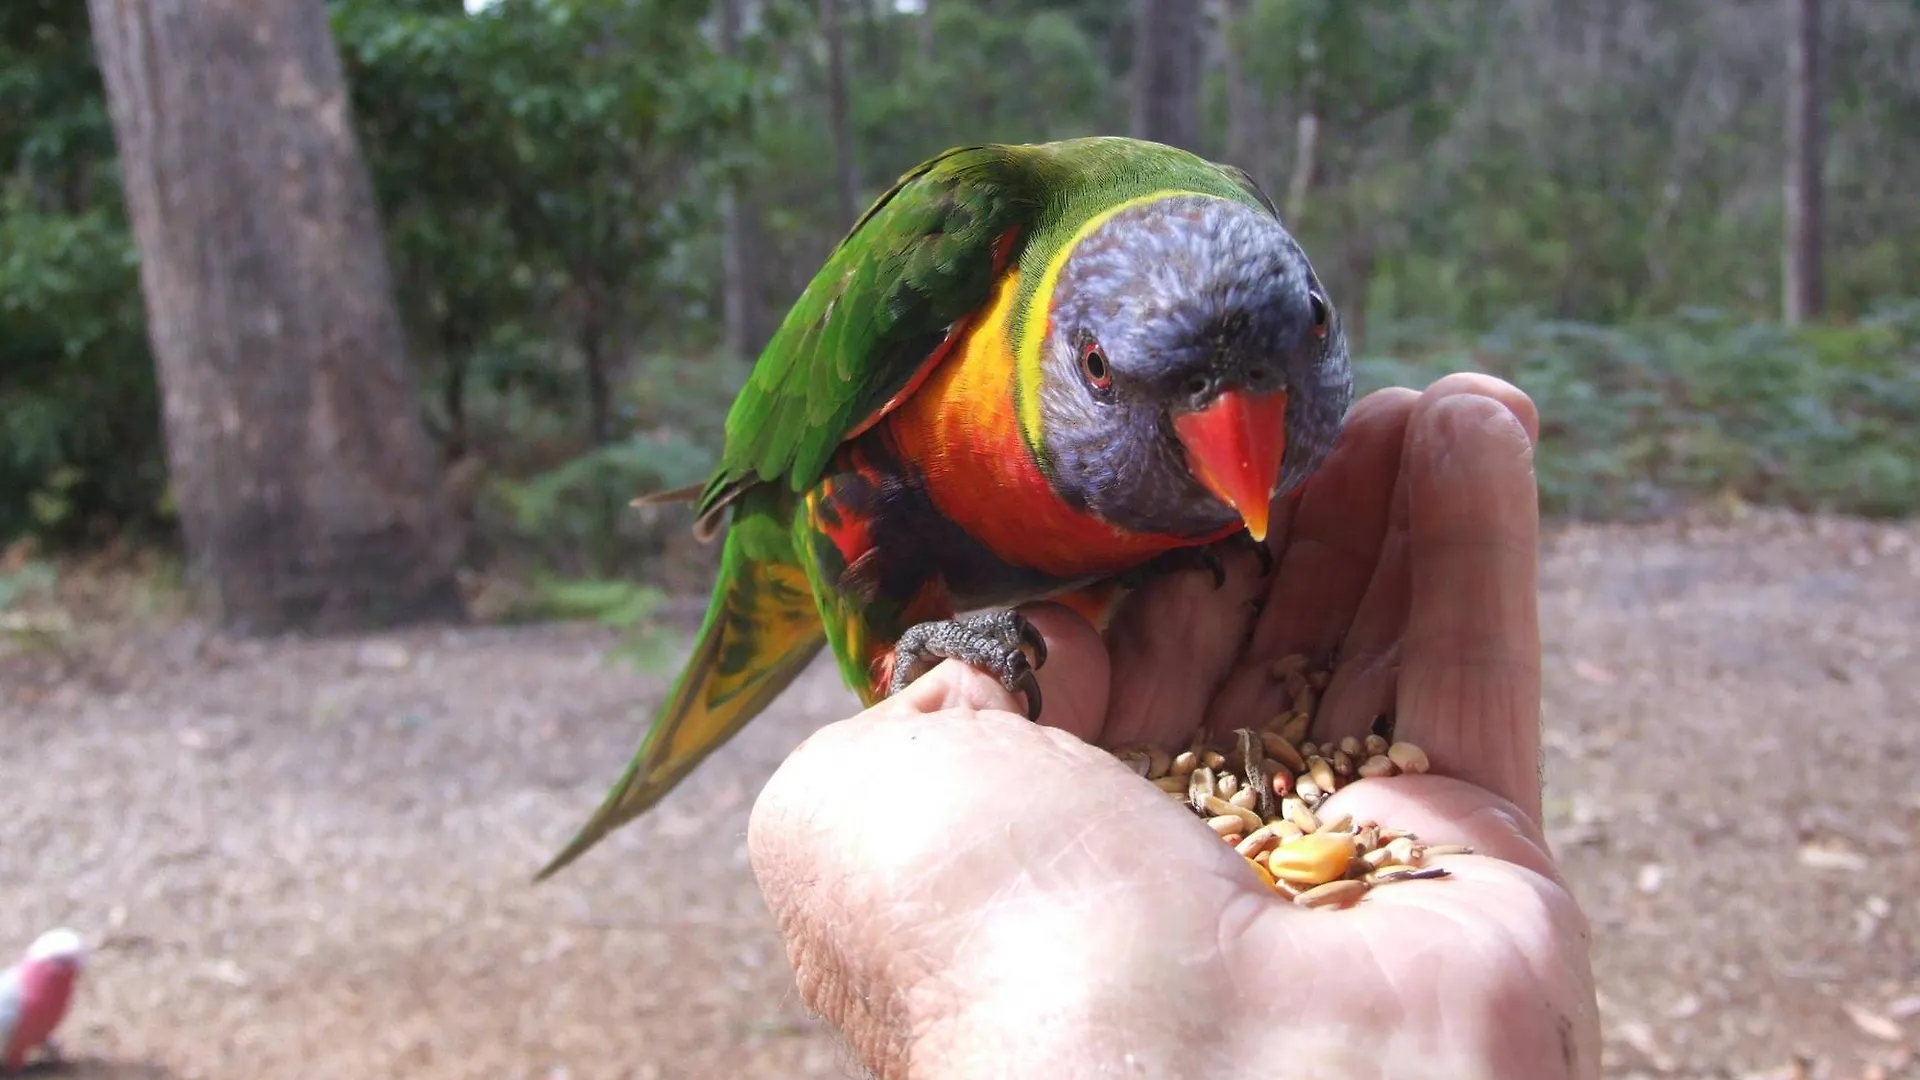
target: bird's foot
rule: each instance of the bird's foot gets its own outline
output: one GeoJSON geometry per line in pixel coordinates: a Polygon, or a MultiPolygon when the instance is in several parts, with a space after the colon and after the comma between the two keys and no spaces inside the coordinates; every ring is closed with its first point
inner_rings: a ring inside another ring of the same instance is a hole
{"type": "Polygon", "coordinates": [[[1154,578],[1168,574],[1203,568],[1211,573],[1216,589],[1224,587],[1227,579],[1224,557],[1240,550],[1251,549],[1259,563],[1261,577],[1271,575],[1275,565],[1274,555],[1266,544],[1254,541],[1249,533],[1240,531],[1225,539],[1209,544],[1173,549],[1117,576],[1120,585],[1129,590],[1138,588],[1154,578]]]}
{"type": "Polygon", "coordinates": [[[955,659],[994,675],[1009,692],[1024,693],[1028,704],[1028,719],[1038,720],[1041,709],[1041,694],[1035,672],[1046,663],[1047,651],[1043,637],[1025,617],[1009,610],[913,625],[897,641],[888,695],[896,694],[943,659],[955,659]]]}

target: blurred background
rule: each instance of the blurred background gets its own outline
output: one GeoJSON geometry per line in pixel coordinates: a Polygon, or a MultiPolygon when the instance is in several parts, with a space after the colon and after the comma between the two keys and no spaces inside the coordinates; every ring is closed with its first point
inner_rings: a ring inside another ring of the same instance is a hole
{"type": "Polygon", "coordinates": [[[851,1060],[802,1010],[741,856],[741,823],[761,780],[793,742],[852,703],[825,668],[645,823],[544,891],[524,879],[612,782],[697,615],[715,550],[692,543],[683,511],[631,511],[632,496],[704,476],[734,390],[797,293],[860,210],[911,165],[953,144],[1134,133],[1242,166],[1274,197],[1349,321],[1365,390],[1477,369],[1516,381],[1542,408],[1552,830],[1597,932],[1612,1075],[1912,1077],[1920,1013],[1914,635],[1920,578],[1920,5],[1908,0],[416,0],[10,1],[0,6],[0,737],[0,954],[57,919],[75,922],[105,950],[72,1022],[84,1069],[124,1076],[522,1076],[853,1075],[851,1060]]]}

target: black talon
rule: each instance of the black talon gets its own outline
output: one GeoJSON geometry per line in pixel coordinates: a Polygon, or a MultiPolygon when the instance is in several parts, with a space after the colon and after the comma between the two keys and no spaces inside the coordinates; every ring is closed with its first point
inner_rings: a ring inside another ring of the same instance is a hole
{"type": "Polygon", "coordinates": [[[1029,720],[1039,720],[1041,696],[1035,671],[1047,662],[1047,647],[1043,636],[1027,619],[1010,610],[917,624],[902,634],[895,647],[895,660],[887,695],[898,693],[941,659],[956,659],[980,670],[994,674],[1008,691],[1022,693],[1027,699],[1029,720]]]}
{"type": "MultiPolygon", "coordinates": [[[[1267,544],[1255,542],[1254,546],[1256,557],[1260,566],[1260,575],[1263,579],[1272,575],[1277,565],[1276,557],[1267,544]]],[[[1247,537],[1251,542],[1251,536],[1247,537]]]]}

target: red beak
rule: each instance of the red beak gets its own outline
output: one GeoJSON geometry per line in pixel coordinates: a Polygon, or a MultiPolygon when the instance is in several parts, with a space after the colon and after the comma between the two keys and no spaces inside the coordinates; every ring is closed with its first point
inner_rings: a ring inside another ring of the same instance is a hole
{"type": "Polygon", "coordinates": [[[1240,514],[1254,541],[1265,542],[1272,494],[1281,473],[1285,449],[1285,411],[1288,397],[1283,391],[1255,397],[1229,390],[1201,411],[1175,415],[1172,422],[1176,435],[1186,449],[1191,470],[1204,487],[1240,514]]]}

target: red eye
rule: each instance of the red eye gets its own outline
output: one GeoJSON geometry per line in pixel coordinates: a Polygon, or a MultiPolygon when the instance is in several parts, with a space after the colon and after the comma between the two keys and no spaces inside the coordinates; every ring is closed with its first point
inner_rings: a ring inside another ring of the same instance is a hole
{"type": "Polygon", "coordinates": [[[1310,292],[1309,297],[1311,313],[1313,320],[1312,332],[1316,338],[1325,338],[1330,328],[1330,311],[1326,300],[1317,292],[1310,292]]]}
{"type": "Polygon", "coordinates": [[[1081,347],[1080,364],[1087,381],[1095,390],[1104,391],[1110,387],[1112,379],[1110,367],[1104,352],[1096,342],[1089,341],[1081,347]]]}

